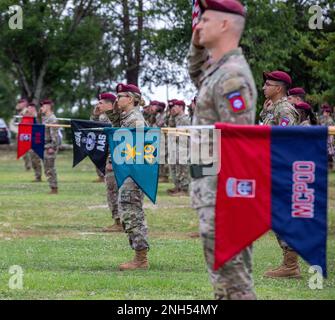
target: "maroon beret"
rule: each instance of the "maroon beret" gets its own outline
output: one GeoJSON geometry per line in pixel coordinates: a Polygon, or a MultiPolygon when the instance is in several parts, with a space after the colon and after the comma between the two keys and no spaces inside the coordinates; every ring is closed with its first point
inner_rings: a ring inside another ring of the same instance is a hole
{"type": "Polygon", "coordinates": [[[295,108],[297,109],[310,110],[312,109],[310,105],[308,103],[304,102],[298,102],[300,103],[295,104],[295,108]]]}
{"type": "Polygon", "coordinates": [[[45,99],[41,101],[40,104],[40,105],[49,104],[47,105],[52,105],[53,103],[54,102],[50,99],[45,99]]]}
{"type": "Polygon", "coordinates": [[[155,106],[159,106],[160,102],[155,100],[151,100],[153,101],[150,101],[149,105],[155,106]]]}
{"type": "Polygon", "coordinates": [[[174,99],[173,103],[170,105],[169,103],[169,106],[170,108],[176,105],[178,106],[182,106],[185,107],[185,102],[182,100],[180,100],[174,99]]]}
{"type": "Polygon", "coordinates": [[[116,100],[116,96],[114,94],[106,92],[99,94],[99,100],[105,100],[103,99],[110,100],[113,102],[116,100]]]}
{"type": "Polygon", "coordinates": [[[270,72],[263,72],[263,77],[264,81],[268,80],[279,81],[286,83],[289,86],[291,86],[292,82],[292,80],[290,76],[286,72],[280,71],[274,71],[270,72]]]}
{"type": "Polygon", "coordinates": [[[179,101],[176,99],[170,99],[172,100],[168,100],[168,105],[169,107],[173,106],[175,101],[179,101]]]}
{"type": "Polygon", "coordinates": [[[19,98],[18,103],[28,103],[28,100],[23,98],[24,99],[20,99],[19,98]]]}
{"type": "Polygon", "coordinates": [[[163,111],[166,107],[166,104],[163,102],[159,102],[159,108],[160,106],[162,110],[163,108],[163,111]]]}
{"type": "Polygon", "coordinates": [[[200,8],[203,13],[206,10],[212,10],[224,12],[241,15],[241,16],[245,17],[246,15],[246,11],[244,7],[241,3],[240,1],[234,0],[200,0],[199,3],[200,8]]]}
{"type": "Polygon", "coordinates": [[[331,112],[332,110],[331,106],[327,103],[323,103],[321,107],[322,111],[326,111],[331,112]]]}
{"type": "Polygon", "coordinates": [[[295,95],[305,95],[306,93],[304,89],[299,87],[295,87],[297,88],[293,88],[288,91],[288,95],[290,96],[295,95]]]}
{"type": "Polygon", "coordinates": [[[36,107],[36,104],[32,102],[31,101],[28,105],[28,107],[36,107]]]}
{"type": "Polygon", "coordinates": [[[132,84],[125,84],[119,83],[116,88],[116,92],[118,93],[127,92],[133,92],[141,95],[141,93],[140,89],[136,86],[132,84]]]}

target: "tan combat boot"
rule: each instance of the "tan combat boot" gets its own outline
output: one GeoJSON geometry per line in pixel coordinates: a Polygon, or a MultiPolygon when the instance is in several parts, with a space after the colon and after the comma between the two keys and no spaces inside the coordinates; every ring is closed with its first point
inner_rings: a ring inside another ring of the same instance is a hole
{"type": "Polygon", "coordinates": [[[170,195],[174,194],[175,193],[179,192],[179,189],[176,187],[175,187],[171,189],[166,190],[168,191],[166,192],[170,195]]]}
{"type": "Polygon", "coordinates": [[[133,260],[129,262],[121,264],[118,269],[122,271],[129,270],[144,269],[148,269],[149,267],[149,265],[147,257],[147,253],[148,249],[144,249],[142,250],[135,250],[135,256],[133,260]]]}
{"type": "Polygon", "coordinates": [[[47,194],[58,194],[58,188],[51,188],[51,191],[47,194]]]}
{"type": "Polygon", "coordinates": [[[122,225],[120,219],[115,219],[115,223],[113,225],[106,227],[101,230],[104,232],[123,232],[124,230],[122,225]]]}
{"type": "Polygon", "coordinates": [[[272,278],[293,278],[300,279],[301,275],[298,260],[298,256],[296,252],[290,250],[286,250],[285,252],[284,250],[284,260],[283,265],[275,269],[268,271],[264,274],[264,276],[272,278]]]}

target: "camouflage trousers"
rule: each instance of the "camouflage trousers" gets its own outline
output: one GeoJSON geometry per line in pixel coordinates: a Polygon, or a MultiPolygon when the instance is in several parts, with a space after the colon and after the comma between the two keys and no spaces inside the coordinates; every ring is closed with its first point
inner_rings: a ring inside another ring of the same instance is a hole
{"type": "Polygon", "coordinates": [[[31,157],[29,151],[28,152],[24,154],[23,158],[24,162],[24,165],[26,170],[30,170],[32,166],[31,159],[31,157]]]}
{"type": "Polygon", "coordinates": [[[169,165],[165,164],[160,164],[159,169],[159,176],[162,177],[167,177],[168,179],[169,175],[169,165]]]}
{"type": "Polygon", "coordinates": [[[106,169],[105,175],[105,179],[107,194],[107,202],[112,215],[113,220],[120,219],[120,217],[118,209],[118,189],[115,177],[114,172],[113,170],[107,170],[107,167],[106,169]]]}
{"type": "Polygon", "coordinates": [[[280,239],[279,235],[277,234],[275,234],[279,245],[283,251],[294,251],[284,240],[280,239]]]}
{"type": "Polygon", "coordinates": [[[129,242],[132,249],[136,250],[140,250],[144,249],[149,248],[148,239],[147,235],[148,231],[143,208],[143,201],[144,195],[143,193],[136,184],[131,178],[127,178],[119,190],[118,207],[120,216],[124,229],[128,236],[129,242]]]}
{"type": "Polygon", "coordinates": [[[31,164],[34,171],[35,177],[36,180],[40,180],[42,175],[42,167],[41,160],[37,154],[32,150],[29,150],[27,154],[29,154],[31,160],[31,164]]]}
{"type": "Polygon", "coordinates": [[[50,188],[56,188],[58,187],[57,180],[57,174],[56,170],[55,163],[57,152],[51,155],[46,152],[48,151],[45,151],[44,154],[44,171],[45,175],[47,178],[50,188]]]}
{"type": "Polygon", "coordinates": [[[189,166],[187,165],[175,164],[171,164],[170,166],[170,170],[171,178],[176,188],[180,190],[188,192],[189,185],[190,183],[189,166]]]}
{"type": "Polygon", "coordinates": [[[217,176],[209,176],[192,180],[191,187],[191,193],[192,205],[197,211],[199,218],[200,235],[202,240],[205,259],[207,263],[207,267],[211,282],[213,286],[215,299],[220,299],[224,300],[231,299],[231,296],[241,294],[250,294],[256,297],[253,289],[252,266],[252,246],[248,247],[242,251],[216,271],[213,270],[214,260],[215,230],[215,209],[217,182],[217,176]]]}

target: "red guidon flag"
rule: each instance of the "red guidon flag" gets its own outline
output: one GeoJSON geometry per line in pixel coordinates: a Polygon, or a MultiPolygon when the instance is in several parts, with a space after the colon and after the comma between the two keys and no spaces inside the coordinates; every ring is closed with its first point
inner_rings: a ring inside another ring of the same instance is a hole
{"type": "Polygon", "coordinates": [[[23,117],[20,124],[19,124],[17,140],[17,159],[18,159],[31,149],[32,145],[32,126],[35,122],[35,118],[33,117],[23,117]]]}

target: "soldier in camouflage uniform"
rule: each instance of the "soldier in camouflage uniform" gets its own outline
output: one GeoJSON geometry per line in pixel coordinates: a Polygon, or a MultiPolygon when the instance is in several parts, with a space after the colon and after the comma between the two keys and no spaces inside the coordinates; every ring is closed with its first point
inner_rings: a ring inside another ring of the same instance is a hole
{"type": "MultiPolygon", "coordinates": [[[[160,128],[166,127],[166,115],[165,110],[166,106],[164,102],[156,101],[155,100],[150,102],[150,107],[152,108],[155,115],[155,126],[159,127],[160,128]]],[[[169,167],[167,163],[163,164],[160,164],[159,182],[161,182],[165,183],[169,182],[169,167]]],[[[160,147],[161,153],[163,149],[164,149],[166,153],[166,148],[167,140],[164,136],[164,140],[162,137],[161,141],[161,145],[160,147]]]]}
{"type": "MultiPolygon", "coordinates": [[[[323,104],[321,107],[322,114],[319,121],[320,125],[329,126],[334,126],[335,124],[333,119],[331,115],[332,114],[332,110],[329,104],[323,104]]],[[[328,167],[331,171],[332,170],[334,166],[334,157],[335,153],[334,142],[334,136],[332,135],[328,135],[327,145],[328,153],[328,167]]]]}
{"type": "Polygon", "coordinates": [[[305,126],[317,125],[317,120],[316,116],[313,111],[311,106],[308,103],[304,102],[296,102],[294,105],[294,106],[298,112],[300,117],[300,124],[298,125],[305,126]]]}
{"type": "MultiPolygon", "coordinates": [[[[147,257],[147,253],[149,249],[148,238],[147,231],[148,233],[147,225],[143,208],[143,201],[144,195],[142,191],[133,180],[129,177],[125,181],[119,190],[119,196],[118,200],[119,208],[119,212],[124,229],[127,234],[131,248],[136,252],[133,260],[129,262],[121,264],[118,269],[122,270],[148,269],[149,266],[147,257]]],[[[117,95],[117,100],[112,108],[105,106],[102,109],[108,116],[114,127],[143,127],[147,126],[142,114],[138,109],[139,105],[143,103],[140,90],[134,85],[130,85],[118,84],[116,89],[117,95]]]]}
{"type": "Polygon", "coordinates": [[[143,109],[142,113],[144,118],[147,123],[151,122],[150,121],[151,116],[150,113],[150,107],[149,105],[145,105],[144,107],[143,105],[143,109]]]}
{"type": "MultiPolygon", "coordinates": [[[[174,188],[167,191],[169,195],[176,196],[188,196],[188,190],[190,182],[189,169],[188,164],[179,164],[178,152],[181,145],[178,139],[185,139],[185,137],[181,138],[177,136],[178,137],[173,137],[176,142],[176,164],[170,164],[170,169],[172,180],[175,186],[174,188]]],[[[169,107],[170,109],[170,114],[174,122],[173,124],[176,126],[189,126],[190,122],[189,117],[184,113],[185,107],[185,102],[181,100],[175,100],[173,104],[169,107]]]]}
{"type": "MultiPolygon", "coordinates": [[[[114,220],[114,224],[110,226],[103,228],[103,232],[122,232],[123,230],[119,213],[118,208],[118,189],[110,157],[109,155],[108,157],[105,170],[105,174],[104,179],[106,184],[107,198],[107,202],[112,215],[112,219],[114,220]]],[[[95,121],[99,121],[107,123],[111,123],[108,117],[105,113],[101,112],[100,109],[105,107],[106,104],[108,109],[108,107],[112,107],[116,99],[116,97],[111,93],[105,93],[99,94],[99,101],[96,107],[95,107],[91,116],[91,120],[95,121]]]]}
{"type": "MultiPolygon", "coordinates": [[[[245,24],[245,10],[242,4],[236,0],[227,1],[223,0],[212,1],[208,0],[201,0],[200,5],[202,12],[201,20],[194,31],[188,56],[189,72],[191,78],[199,90],[197,98],[197,106],[194,114],[193,125],[212,125],[216,122],[224,122],[249,125],[254,124],[257,98],[257,91],[250,68],[241,50],[238,46],[245,24]],[[204,66],[209,60],[209,54],[211,62],[209,67],[204,66]]],[[[191,186],[192,205],[198,212],[200,223],[200,232],[203,243],[204,251],[209,273],[214,291],[215,299],[239,299],[243,300],[256,298],[253,288],[252,267],[252,248],[248,247],[222,266],[217,271],[213,271],[214,259],[215,213],[217,182],[217,175],[205,175],[203,170],[206,166],[215,167],[217,160],[210,157],[206,159],[201,159],[200,165],[191,165],[191,172],[192,179],[191,186]]],[[[213,138],[200,136],[201,140],[195,139],[192,143],[200,144],[207,143],[213,150],[213,138]]]]}
{"type": "Polygon", "coordinates": [[[289,90],[288,91],[288,101],[291,105],[295,105],[302,102],[305,102],[306,94],[305,90],[303,88],[297,87],[296,88],[292,88],[289,90]]]}
{"type": "MultiPolygon", "coordinates": [[[[35,180],[32,181],[34,182],[40,182],[42,181],[41,176],[42,178],[42,169],[41,160],[39,156],[32,150],[29,150],[28,152],[30,157],[32,166],[34,171],[35,176],[35,180]]],[[[36,105],[33,103],[29,103],[26,114],[26,116],[37,118],[37,114],[36,105]]]]}
{"type": "MultiPolygon", "coordinates": [[[[287,73],[280,71],[274,71],[263,74],[264,80],[264,84],[263,89],[266,99],[271,100],[272,104],[271,112],[268,112],[264,120],[264,125],[277,125],[285,127],[291,125],[298,125],[300,122],[300,117],[298,112],[288,101],[287,96],[287,92],[292,83],[291,77],[287,73]]],[[[270,270],[263,274],[267,277],[276,278],[301,278],[301,276],[297,253],[291,248],[287,244],[286,242],[280,239],[278,235],[276,235],[279,244],[283,252],[283,263],[278,267],[270,270]]]]}
{"type": "MultiPolygon", "coordinates": [[[[57,152],[58,152],[59,142],[58,128],[50,127],[45,127],[45,140],[44,163],[44,172],[49,184],[51,190],[49,194],[57,194],[58,192],[57,174],[55,164],[57,152]]],[[[42,119],[42,124],[57,124],[57,119],[53,111],[53,104],[52,100],[46,99],[41,102],[40,112],[44,115],[42,119]]]]}
{"type": "MultiPolygon", "coordinates": [[[[19,116],[27,116],[28,104],[28,100],[26,99],[21,99],[17,102],[16,109],[16,110],[19,116]]],[[[32,164],[31,160],[31,156],[30,152],[27,152],[23,157],[25,169],[27,171],[31,170],[32,164]]]]}

